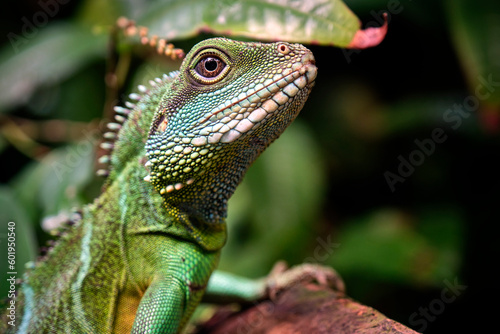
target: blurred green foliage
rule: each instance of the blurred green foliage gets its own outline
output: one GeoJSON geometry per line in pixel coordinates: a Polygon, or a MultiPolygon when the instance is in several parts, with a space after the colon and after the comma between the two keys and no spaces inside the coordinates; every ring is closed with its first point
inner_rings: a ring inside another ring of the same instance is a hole
{"type": "MultiPolygon", "coordinates": [[[[496,236],[500,216],[498,212],[500,122],[500,3],[465,0],[450,1],[345,0],[366,26],[379,26],[382,9],[390,14],[389,34],[377,48],[360,51],[311,45],[320,71],[315,88],[299,118],[254,164],[230,201],[228,220],[230,234],[219,268],[252,277],[264,276],[278,258],[294,264],[312,260],[334,266],[345,279],[349,295],[420,331],[424,328],[410,316],[440,296],[447,282],[458,280],[468,286],[465,294],[425,321],[427,333],[460,330],[466,320],[474,320],[475,305],[499,290],[490,270],[497,261],[496,236]],[[423,148],[416,143],[430,142],[434,130],[441,128],[444,140],[423,148]]],[[[317,21],[312,35],[305,34],[308,13],[254,1],[152,1],[82,0],[59,5],[43,24],[27,27],[42,9],[36,0],[26,0],[12,6],[7,18],[1,20],[3,47],[0,52],[0,152],[3,164],[0,192],[0,268],[0,279],[5,282],[6,266],[4,225],[10,220],[16,222],[18,271],[23,271],[20,264],[36,258],[37,248],[53,237],[41,228],[52,226],[99,194],[101,180],[93,176],[100,121],[106,117],[106,103],[123,103],[125,94],[154,77],[178,68],[179,62],[166,61],[149,52],[120,44],[117,49],[124,83],[111,99],[104,82],[109,28],[119,15],[131,17],[187,50],[198,41],[216,34],[232,33],[237,38],[269,38],[270,21],[289,29],[275,32],[283,39],[346,45],[359,24],[352,12],[339,1],[330,1],[340,7],[327,23],[317,21]],[[330,22],[340,22],[340,30],[330,22]]]]}

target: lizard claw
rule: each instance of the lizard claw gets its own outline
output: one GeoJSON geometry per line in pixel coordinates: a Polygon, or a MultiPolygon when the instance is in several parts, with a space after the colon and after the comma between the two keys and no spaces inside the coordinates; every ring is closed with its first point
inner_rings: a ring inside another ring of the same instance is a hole
{"type": "Polygon", "coordinates": [[[316,264],[312,264],[308,263],[295,266],[289,269],[284,261],[279,261],[274,266],[266,280],[266,285],[268,296],[273,299],[281,292],[297,284],[315,282],[322,286],[327,286],[339,292],[345,292],[345,285],[339,274],[332,268],[316,264]]]}

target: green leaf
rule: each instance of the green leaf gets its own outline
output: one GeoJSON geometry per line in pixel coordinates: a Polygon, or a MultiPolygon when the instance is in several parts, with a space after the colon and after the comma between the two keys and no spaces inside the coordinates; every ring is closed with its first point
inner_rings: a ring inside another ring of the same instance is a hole
{"type": "Polygon", "coordinates": [[[371,215],[359,218],[356,222],[348,223],[340,233],[338,240],[340,245],[332,257],[330,263],[343,275],[358,275],[378,279],[405,282],[412,281],[417,278],[412,271],[415,262],[429,256],[430,252],[424,238],[416,233],[411,227],[409,217],[397,211],[386,210],[377,212],[371,215]]]}
{"type": "Polygon", "coordinates": [[[444,205],[443,206],[426,208],[419,213],[419,232],[424,235],[427,241],[432,244],[436,251],[434,255],[435,270],[428,276],[436,282],[440,282],[444,279],[457,276],[461,266],[461,262],[464,254],[465,242],[467,234],[465,228],[466,224],[460,208],[444,205]]]}
{"type": "Polygon", "coordinates": [[[37,208],[41,211],[32,212],[32,218],[37,224],[42,217],[45,223],[44,228],[51,228],[55,227],[69,216],[74,208],[78,208],[90,200],[83,195],[83,190],[91,182],[93,175],[94,148],[95,142],[100,138],[98,130],[94,133],[85,133],[86,140],[55,150],[42,159],[41,163],[34,163],[19,174],[13,185],[18,199],[25,208],[37,208]]]}
{"type": "Polygon", "coordinates": [[[0,100],[0,111],[4,111],[29,100],[36,88],[42,84],[51,84],[59,82],[73,74],[94,58],[104,55],[107,35],[103,34],[99,35],[94,34],[89,27],[72,24],[55,24],[36,32],[33,38],[18,35],[14,38],[11,34],[9,39],[16,41],[3,48],[0,54],[0,100]]]}
{"type": "Polygon", "coordinates": [[[462,63],[462,67],[468,79],[471,92],[476,94],[477,98],[482,101],[498,106],[500,102],[500,41],[499,37],[500,27],[499,12],[500,14],[500,1],[449,0],[447,2],[448,8],[450,32],[456,49],[462,63]],[[485,84],[485,82],[490,82],[490,84],[485,84]]]}
{"type": "Polygon", "coordinates": [[[426,210],[414,217],[401,211],[388,209],[377,211],[346,224],[341,231],[337,240],[340,245],[335,251],[329,263],[345,276],[356,276],[375,280],[390,281],[405,284],[422,285],[440,285],[443,279],[450,277],[456,277],[458,273],[463,240],[463,222],[460,216],[456,214],[451,210],[426,210]]]}
{"type": "Polygon", "coordinates": [[[237,1],[233,0],[217,1],[196,0],[192,1],[175,0],[163,1],[153,3],[144,14],[136,19],[139,23],[150,28],[151,33],[171,39],[180,39],[194,36],[200,31],[209,31],[216,34],[242,36],[254,39],[267,40],[282,40],[291,42],[314,43],[347,47],[360,27],[360,23],[358,19],[346,5],[341,0],[315,0],[307,1],[285,0],[255,0],[237,1]]]}

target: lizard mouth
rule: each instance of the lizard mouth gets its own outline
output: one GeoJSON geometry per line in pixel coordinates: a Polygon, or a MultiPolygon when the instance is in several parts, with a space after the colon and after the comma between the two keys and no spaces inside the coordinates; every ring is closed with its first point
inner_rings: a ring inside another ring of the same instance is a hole
{"type": "Polygon", "coordinates": [[[302,57],[301,61],[294,64],[272,78],[268,78],[263,83],[252,84],[247,91],[208,112],[201,123],[201,127],[193,129],[197,135],[191,139],[192,146],[202,146],[207,144],[224,143],[232,142],[244,134],[259,127],[263,120],[272,116],[275,112],[285,108],[302,90],[311,88],[317,75],[317,69],[312,53],[308,52],[302,57]]]}

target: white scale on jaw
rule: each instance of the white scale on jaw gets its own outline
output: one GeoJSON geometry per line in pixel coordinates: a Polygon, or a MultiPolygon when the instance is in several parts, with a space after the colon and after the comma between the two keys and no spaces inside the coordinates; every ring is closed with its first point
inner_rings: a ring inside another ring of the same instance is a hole
{"type": "Polygon", "coordinates": [[[207,126],[198,131],[198,135],[191,139],[192,146],[203,146],[207,144],[224,143],[232,142],[248,131],[259,126],[261,121],[283,106],[308,84],[308,79],[305,77],[308,76],[310,81],[314,80],[316,75],[316,67],[308,67],[301,63],[296,63],[290,68],[285,69],[282,74],[278,74],[272,79],[268,79],[229,101],[216,107],[206,114],[206,120],[212,122],[217,122],[216,124],[207,126]],[[270,98],[261,103],[262,99],[272,96],[270,98]],[[249,109],[254,111],[246,111],[249,109]]]}

